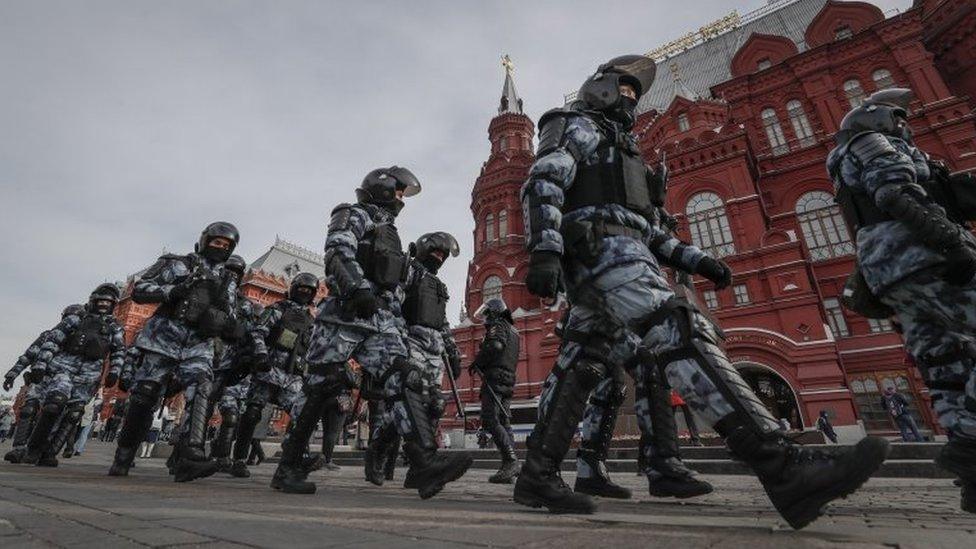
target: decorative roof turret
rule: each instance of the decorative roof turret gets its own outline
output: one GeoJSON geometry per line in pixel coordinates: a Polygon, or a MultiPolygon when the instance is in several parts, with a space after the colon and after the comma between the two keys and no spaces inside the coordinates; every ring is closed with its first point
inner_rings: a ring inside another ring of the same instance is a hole
{"type": "Polygon", "coordinates": [[[500,115],[506,113],[523,114],[522,101],[518,96],[513,80],[514,64],[507,54],[502,57],[502,64],[505,68],[506,74],[502,94],[498,111],[500,115]]]}

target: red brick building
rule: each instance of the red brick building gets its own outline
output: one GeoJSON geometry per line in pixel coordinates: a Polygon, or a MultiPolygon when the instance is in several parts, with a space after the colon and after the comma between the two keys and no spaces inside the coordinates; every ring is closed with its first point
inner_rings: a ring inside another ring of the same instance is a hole
{"type": "MultiPolygon", "coordinates": [[[[781,0],[740,18],[736,13],[649,54],[659,62],[658,79],[641,101],[635,131],[647,163],[666,162],[672,175],[667,207],[680,221],[679,236],[729,263],[735,274],[732,288],[717,293],[708,281],[696,279],[696,290],[728,333],[727,350],[731,359],[777,416],[788,418],[794,427],[812,427],[820,410],[827,409],[841,432],[857,435],[860,421],[869,432],[895,432],[879,401],[881,387],[893,385],[911,399],[920,424],[936,431],[926,391],[889,322],[869,321],[841,308],[838,297],[853,264],[854,245],[836,206],[824,163],[842,116],[854,105],[878,89],[895,86],[912,88],[917,96],[910,120],[920,147],[957,170],[976,169],[976,118],[970,98],[976,93],[974,58],[976,10],[972,1],[918,1],[910,10],[888,17],[869,3],[828,0],[781,0]]],[[[516,423],[530,424],[541,383],[552,366],[559,342],[551,331],[561,312],[545,308],[524,289],[527,260],[518,193],[532,162],[533,123],[523,113],[509,71],[498,114],[489,125],[491,152],[472,190],[475,254],[469,268],[465,310],[474,311],[488,295],[501,295],[514,311],[524,343],[516,393],[516,423]]],[[[472,357],[483,330],[464,318],[455,333],[464,353],[472,357]]],[[[477,412],[477,394],[466,377],[460,381],[467,409],[477,412]]],[[[621,430],[633,429],[632,422],[622,421],[621,430]]]]}

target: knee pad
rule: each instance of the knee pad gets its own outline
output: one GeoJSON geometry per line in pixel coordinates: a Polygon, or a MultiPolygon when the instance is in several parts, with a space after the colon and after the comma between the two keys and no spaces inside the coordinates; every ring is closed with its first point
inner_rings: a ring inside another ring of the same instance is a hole
{"type": "Polygon", "coordinates": [[[581,388],[591,391],[602,381],[607,372],[607,368],[598,358],[585,354],[577,358],[573,365],[573,370],[578,377],[581,388]]]}
{"type": "Polygon", "coordinates": [[[84,406],[80,403],[76,403],[68,407],[65,413],[66,413],[65,421],[72,424],[78,422],[82,418],[84,410],[84,406]]]}
{"type": "Polygon", "coordinates": [[[32,418],[37,413],[40,406],[39,400],[32,399],[25,402],[21,408],[19,415],[18,414],[19,419],[24,419],[28,420],[32,418]]]}
{"type": "Polygon", "coordinates": [[[239,420],[239,415],[237,411],[229,411],[229,412],[222,414],[221,423],[224,426],[228,428],[232,428],[238,424],[239,420]]]}
{"type": "Polygon", "coordinates": [[[162,389],[161,385],[157,382],[144,380],[136,383],[131,392],[132,404],[154,407],[162,389]]]}
{"type": "Polygon", "coordinates": [[[246,422],[251,422],[255,423],[259,422],[262,415],[263,409],[263,404],[260,405],[256,403],[248,403],[242,418],[241,419],[246,422]]]}
{"type": "Polygon", "coordinates": [[[52,393],[45,398],[43,409],[44,413],[60,414],[67,402],[68,396],[62,393],[52,393]]]}

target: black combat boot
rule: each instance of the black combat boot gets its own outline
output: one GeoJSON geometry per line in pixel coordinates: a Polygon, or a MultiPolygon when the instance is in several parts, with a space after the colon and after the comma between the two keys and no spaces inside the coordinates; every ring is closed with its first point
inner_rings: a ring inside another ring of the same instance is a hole
{"type": "MultiPolygon", "coordinates": [[[[671,388],[665,383],[661,383],[655,378],[649,380],[644,389],[647,393],[649,418],[651,431],[644,440],[646,444],[641,446],[641,450],[644,454],[644,467],[641,471],[648,477],[648,490],[650,495],[656,497],[671,497],[682,499],[710,494],[714,490],[711,484],[697,477],[697,472],[689,468],[681,461],[676,420],[671,402],[671,388]]],[[[652,373],[658,374],[656,367],[652,373]]]]}
{"type": "Polygon", "coordinates": [[[390,481],[394,480],[397,461],[400,451],[401,443],[401,439],[394,426],[391,429],[391,440],[388,445],[388,448],[385,455],[385,460],[383,470],[385,480],[390,481]]]}
{"type": "Polygon", "coordinates": [[[535,508],[545,507],[553,513],[590,514],[596,511],[596,505],[590,496],[583,493],[576,493],[563,481],[559,469],[559,463],[545,456],[540,452],[534,452],[530,449],[516,482],[514,493],[514,501],[520,504],[535,508]]]}
{"type": "Polygon", "coordinates": [[[244,461],[240,460],[233,460],[226,472],[232,476],[238,478],[249,478],[250,474],[249,470],[244,461]]]}
{"type": "Polygon", "coordinates": [[[209,458],[206,453],[205,442],[208,418],[208,401],[210,389],[210,381],[199,382],[189,411],[190,415],[188,428],[177,447],[179,451],[179,456],[175,467],[174,482],[187,482],[211,476],[219,470],[216,460],[209,458]]]}
{"type": "Polygon", "coordinates": [[[308,473],[303,462],[309,441],[322,415],[325,401],[325,396],[322,389],[307,389],[307,398],[297,418],[293,418],[286,436],[282,444],[282,452],[280,460],[271,482],[271,487],[292,494],[314,494],[316,490],[316,484],[306,480],[308,473]]]}
{"type": "Polygon", "coordinates": [[[601,421],[592,438],[582,442],[577,453],[577,475],[574,487],[574,491],[585,494],[616,499],[630,499],[632,495],[630,490],[613,482],[607,470],[606,463],[620,405],[625,397],[623,390],[614,392],[614,397],[603,401],[591,398],[591,406],[602,408],[601,421]]]}
{"type": "MultiPolygon", "coordinates": [[[[176,467],[178,462],[180,458],[180,453],[179,452],[180,448],[180,444],[171,444],[171,450],[170,454],[165,463],[169,475],[171,476],[175,475],[176,471],[176,467]]],[[[179,429],[177,425],[176,431],[178,434],[179,429]]]]}
{"type": "Polygon", "coordinates": [[[59,462],[56,456],[53,454],[45,452],[37,461],[34,465],[41,467],[59,467],[59,462]]]}
{"type": "Polygon", "coordinates": [[[507,447],[503,451],[502,463],[500,469],[488,479],[489,483],[498,484],[512,484],[518,476],[521,467],[516,456],[515,450],[511,447],[507,447]]]}
{"type": "Polygon", "coordinates": [[[629,499],[633,496],[630,490],[613,482],[608,473],[604,460],[587,449],[580,448],[577,455],[577,476],[574,486],[574,492],[596,496],[617,499],[629,499]],[[584,468],[588,470],[589,475],[583,476],[584,468]]]}
{"type": "Polygon", "coordinates": [[[15,447],[4,455],[4,460],[13,464],[17,464],[22,462],[25,454],[26,454],[26,447],[15,447]]]}
{"type": "Polygon", "coordinates": [[[126,447],[119,445],[116,450],[113,461],[108,473],[109,476],[127,476],[136,454],[136,447],[126,447]]]}
{"type": "Polygon", "coordinates": [[[752,423],[737,420],[733,413],[716,424],[716,430],[723,435],[733,456],[745,462],[756,474],[775,508],[792,528],[801,529],[818,518],[827,503],[852,493],[871,477],[887,456],[889,450],[888,441],[875,437],[866,437],[852,447],[836,447],[824,450],[805,448],[794,443],[777,431],[762,435],[752,423]]]}
{"type": "Polygon", "coordinates": [[[552,513],[591,514],[597,508],[591,497],[585,494],[573,492],[563,480],[560,473],[560,465],[567,452],[584,412],[587,397],[605,373],[605,367],[598,361],[583,355],[558,378],[545,415],[540,417],[527,442],[528,452],[514,489],[514,501],[533,508],[546,507],[552,513]]]}
{"type": "Polygon", "coordinates": [[[19,411],[12,439],[12,444],[13,448],[5,454],[4,460],[14,464],[21,463],[26,452],[26,447],[32,432],[40,405],[38,399],[31,399],[24,403],[19,411]]]}
{"type": "Polygon", "coordinates": [[[941,467],[959,476],[961,488],[961,510],[971,513],[976,513],[976,440],[953,436],[940,452],[935,461],[941,467]]]}
{"type": "Polygon", "coordinates": [[[385,478],[383,474],[383,470],[385,455],[385,448],[382,447],[382,443],[379,438],[375,438],[369,442],[364,454],[364,472],[365,480],[377,486],[383,486],[385,478]]]}

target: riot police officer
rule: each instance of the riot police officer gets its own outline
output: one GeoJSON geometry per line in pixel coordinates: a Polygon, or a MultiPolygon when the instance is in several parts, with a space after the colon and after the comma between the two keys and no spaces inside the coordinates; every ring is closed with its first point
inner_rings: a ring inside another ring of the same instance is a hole
{"type": "Polygon", "coordinates": [[[721,331],[690,302],[676,297],[660,272],[661,261],[727,286],[732,274],[725,264],[665,233],[652,218],[658,213],[650,195],[655,174],[643,163],[631,132],[638,99],[653,81],[655,62],[643,56],[621,56],[604,64],[582,84],[576,105],[547,112],[540,121],[540,149],[521,192],[530,260],[526,281],[529,292],[544,298],[555,297],[564,281],[572,308],[565,328],[581,335],[565,342],[540,396],[539,419],[528,441],[528,454],[515,487],[515,500],[523,505],[567,512],[591,513],[595,506],[588,495],[573,493],[559,476],[559,464],[567,452],[590,393],[607,377],[618,376],[621,367],[635,361],[638,382],[668,383],[724,437],[732,453],[755,471],[775,507],[792,527],[801,528],[818,517],[824,504],[857,489],[879,467],[887,452],[887,441],[868,437],[853,448],[820,452],[797,446],[779,431],[779,426],[728,361],[721,349],[721,331]]]}
{"type": "Polygon", "coordinates": [[[424,372],[409,360],[403,332],[405,327],[400,312],[408,264],[394,221],[404,204],[403,198],[420,193],[420,184],[415,175],[404,167],[378,168],[368,173],[357,191],[357,204],[341,204],[333,210],[325,247],[325,261],[330,293],[320,305],[308,354],[309,370],[306,386],[307,399],[283,444],[282,457],[273,485],[289,492],[312,493],[316,485],[305,481],[300,462],[301,456],[320,417],[325,399],[356,385],[356,378],[350,374],[348,361],[354,358],[379,386],[390,403],[397,430],[402,435],[419,495],[423,498],[434,496],[447,483],[460,477],[472,463],[470,457],[437,455],[435,436],[423,392],[424,372]]]}
{"type": "MultiPolygon", "coordinates": [[[[44,385],[41,379],[34,380],[29,374],[29,369],[38,358],[42,346],[49,331],[44,331],[36,338],[5,375],[3,385],[4,390],[11,390],[17,377],[23,372],[28,371],[24,376],[25,382],[29,385],[25,393],[24,400],[19,410],[12,438],[12,449],[3,456],[5,460],[12,463],[20,463],[26,452],[27,443],[33,429],[39,410],[44,391],[44,385]]],[[[78,304],[73,304],[66,307],[62,312],[61,319],[65,319],[68,315],[78,315],[84,311],[84,305],[78,304]]]]}
{"type": "Polygon", "coordinates": [[[488,479],[490,483],[511,484],[519,474],[519,464],[515,452],[510,423],[510,405],[516,379],[516,370],[520,349],[519,337],[511,313],[502,299],[490,298],[475,312],[475,317],[485,321],[485,334],[477,354],[469,367],[472,377],[476,374],[482,378],[480,393],[482,428],[491,435],[502,461],[500,469],[488,479]]]}
{"type": "MultiPolygon", "coordinates": [[[[118,440],[118,445],[109,475],[126,477],[138,446],[145,438],[151,426],[153,413],[162,398],[183,389],[186,400],[186,408],[176,445],[179,458],[175,464],[175,481],[184,482],[212,475],[217,469],[216,463],[206,455],[205,444],[216,338],[237,332],[237,275],[223,267],[240,240],[238,230],[228,222],[213,222],[203,230],[192,254],[185,255],[165,254],[134,284],[132,298],[138,304],[160,304],[136,338],[134,344],[142,353],[130,392],[129,405],[118,440]]],[[[120,378],[119,368],[112,368],[106,379],[106,386],[113,386],[120,378]]]]}
{"type": "Polygon", "coordinates": [[[211,443],[210,455],[217,463],[220,470],[236,476],[247,476],[247,469],[233,469],[230,456],[239,421],[240,413],[238,394],[241,389],[237,387],[250,372],[251,361],[250,357],[254,347],[248,336],[260,312],[260,306],[255,304],[240,293],[240,285],[246,271],[246,262],[238,255],[232,254],[225,263],[224,268],[235,276],[239,288],[236,305],[238,321],[234,332],[225,334],[216,341],[218,348],[214,363],[213,383],[207,417],[211,417],[214,408],[219,406],[221,421],[218,431],[211,443]]]}
{"type": "Polygon", "coordinates": [[[47,466],[58,466],[56,455],[67,442],[84,411],[84,405],[96,394],[102,375],[103,363],[107,356],[112,367],[121,367],[125,356],[124,330],[112,314],[121,294],[117,286],[105,283],[100,285],[92,292],[83,312],[66,316],[58,325],[48,332],[32,371],[33,378],[46,378],[41,410],[29,440],[24,462],[47,466]]]}
{"type": "MultiPolygon", "coordinates": [[[[436,426],[443,414],[445,405],[441,392],[442,378],[446,366],[453,379],[457,379],[461,371],[460,353],[447,320],[446,307],[449,297],[447,286],[436,275],[448,257],[456,257],[459,253],[459,245],[453,236],[445,232],[434,232],[422,235],[410,248],[410,269],[405,286],[405,297],[402,308],[403,316],[407,326],[407,346],[411,363],[420,368],[423,374],[423,395],[427,402],[428,417],[436,433],[436,426]]],[[[373,430],[366,454],[366,477],[371,482],[380,486],[387,476],[391,476],[399,445],[399,438],[393,421],[379,421],[385,428],[373,430]]],[[[404,486],[408,488],[416,488],[414,476],[408,474],[404,486]]]]}
{"type": "Polygon", "coordinates": [[[908,122],[908,108],[913,96],[910,90],[894,88],[877,92],[846,115],[836,136],[837,146],[828,156],[827,167],[833,179],[842,213],[856,235],[859,274],[852,278],[850,301],[860,312],[872,317],[896,316],[902,326],[906,345],[931,391],[933,407],[942,426],[949,432],[949,441],[938,455],[937,464],[959,476],[962,482],[962,509],[976,514],[976,398],[976,351],[972,343],[976,330],[976,240],[962,223],[976,219],[976,210],[965,207],[973,203],[973,181],[952,177],[915,146],[908,122]]]}
{"type": "Polygon", "coordinates": [[[294,418],[303,398],[303,378],[305,353],[307,349],[313,318],[310,307],[318,291],[319,279],[311,273],[300,273],[292,279],[287,298],[267,307],[251,331],[254,368],[234,451],[231,473],[235,476],[248,476],[246,461],[255,429],[260,421],[263,409],[269,402],[278,405],[294,418]]]}

